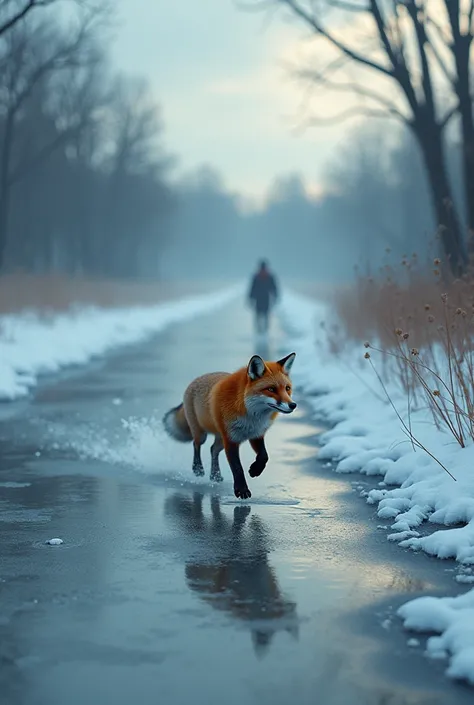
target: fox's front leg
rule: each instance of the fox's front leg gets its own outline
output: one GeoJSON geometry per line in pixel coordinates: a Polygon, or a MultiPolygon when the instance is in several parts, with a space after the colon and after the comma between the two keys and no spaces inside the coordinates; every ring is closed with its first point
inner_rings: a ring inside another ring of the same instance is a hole
{"type": "Polygon", "coordinates": [[[239,444],[231,442],[227,439],[224,439],[224,446],[226,454],[234,479],[234,493],[237,498],[246,499],[251,497],[251,493],[247,485],[239,454],[239,444]]]}
{"type": "Polygon", "coordinates": [[[259,477],[265,468],[268,461],[268,453],[267,453],[263,437],[260,438],[252,439],[250,441],[251,446],[256,453],[256,459],[252,464],[249,469],[249,475],[252,477],[259,477]]]}

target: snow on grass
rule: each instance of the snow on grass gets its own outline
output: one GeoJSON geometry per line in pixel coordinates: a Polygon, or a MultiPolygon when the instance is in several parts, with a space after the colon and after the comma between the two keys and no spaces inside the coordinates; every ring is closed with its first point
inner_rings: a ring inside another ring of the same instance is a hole
{"type": "Polygon", "coordinates": [[[39,375],[56,372],[66,366],[83,364],[118,346],[138,342],[162,330],[171,324],[192,318],[220,307],[241,293],[241,286],[203,295],[195,296],[152,306],[114,309],[82,308],[66,313],[42,315],[32,312],[20,314],[5,315],[0,317],[0,400],[12,400],[27,395],[30,389],[35,386],[39,375]]]}
{"type": "MultiPolygon", "coordinates": [[[[384,483],[374,477],[374,488],[365,494],[367,502],[376,506],[378,518],[391,522],[387,539],[398,542],[400,546],[441,558],[452,558],[461,563],[458,583],[471,583],[470,565],[474,565],[474,445],[461,449],[452,436],[437,430],[428,409],[411,411],[412,434],[456,477],[455,482],[432,457],[422,450],[414,448],[403,432],[397,415],[386,399],[370,365],[363,358],[365,349],[356,347],[341,359],[329,353],[325,333],[330,313],[325,305],[290,292],[283,297],[279,311],[282,324],[298,356],[291,373],[296,387],[303,391],[319,419],[325,419],[331,428],[321,436],[320,460],[330,462],[336,472],[358,472],[371,476],[382,476],[384,483]],[[423,524],[440,527],[422,535],[423,524]]],[[[408,629],[440,633],[428,641],[428,653],[446,656],[449,660],[448,675],[474,683],[474,588],[460,598],[422,598],[408,602],[398,611],[408,629]]],[[[389,394],[402,417],[406,417],[407,400],[399,389],[388,384],[389,394]]]]}

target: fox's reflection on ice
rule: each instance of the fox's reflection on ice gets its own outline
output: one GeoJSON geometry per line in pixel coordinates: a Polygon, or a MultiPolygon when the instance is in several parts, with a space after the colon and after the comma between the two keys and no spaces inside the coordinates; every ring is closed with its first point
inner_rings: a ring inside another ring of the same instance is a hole
{"type": "Polygon", "coordinates": [[[188,586],[214,608],[226,612],[249,626],[255,651],[259,656],[266,653],[275,634],[279,631],[285,631],[298,639],[298,621],[295,603],[285,598],[281,591],[275,572],[268,562],[269,545],[266,530],[260,518],[254,515],[247,521],[252,508],[244,505],[235,506],[231,518],[221,511],[219,496],[210,497],[210,513],[206,515],[203,508],[204,494],[195,491],[192,495],[177,493],[166,500],[165,509],[166,515],[178,521],[183,532],[191,543],[190,548],[194,558],[185,562],[185,573],[188,586]]]}

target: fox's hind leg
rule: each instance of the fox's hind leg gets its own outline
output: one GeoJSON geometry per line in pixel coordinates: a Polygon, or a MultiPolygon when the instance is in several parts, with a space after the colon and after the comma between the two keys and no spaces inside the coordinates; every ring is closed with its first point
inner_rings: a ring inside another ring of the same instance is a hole
{"type": "Polygon", "coordinates": [[[196,425],[191,427],[192,431],[193,439],[193,444],[194,452],[192,468],[193,471],[196,476],[202,476],[205,474],[203,465],[201,457],[201,446],[205,443],[207,436],[206,432],[201,429],[196,425]]]}
{"type": "Polygon", "coordinates": [[[192,395],[187,390],[185,393],[183,402],[184,406],[185,416],[191,432],[193,440],[194,455],[192,469],[195,475],[200,476],[204,476],[204,470],[201,458],[201,446],[206,441],[207,435],[205,431],[201,427],[198,421],[194,408],[192,395]]]}
{"type": "Polygon", "coordinates": [[[221,435],[216,435],[214,442],[211,447],[211,465],[210,480],[216,482],[221,482],[223,478],[220,471],[219,462],[219,455],[223,448],[224,447],[221,435]]]}
{"type": "Polygon", "coordinates": [[[193,463],[192,467],[193,471],[196,476],[204,476],[204,468],[202,463],[201,454],[201,445],[205,442],[206,436],[204,433],[204,440],[198,439],[200,440],[194,440],[193,444],[194,450],[193,463]]]}

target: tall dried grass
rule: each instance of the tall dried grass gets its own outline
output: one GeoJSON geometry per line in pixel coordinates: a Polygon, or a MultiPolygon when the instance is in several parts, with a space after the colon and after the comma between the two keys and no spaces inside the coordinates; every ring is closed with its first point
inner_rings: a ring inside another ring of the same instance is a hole
{"type": "Polygon", "coordinates": [[[366,350],[365,354],[392,404],[386,385],[396,383],[406,396],[408,412],[406,421],[399,416],[411,441],[418,443],[411,432],[410,411],[416,407],[427,406],[438,429],[446,429],[462,448],[468,440],[474,441],[474,273],[470,272],[460,279],[448,281],[441,276],[441,261],[435,258],[430,275],[418,264],[417,257],[403,260],[399,268],[387,266],[375,277],[359,277],[354,287],[337,293],[333,299],[338,321],[329,332],[333,353],[340,354],[348,341],[364,343],[366,350]]]}
{"type": "Polygon", "coordinates": [[[0,315],[33,309],[37,311],[65,311],[76,305],[93,306],[104,308],[149,305],[181,296],[204,293],[228,284],[228,282],[174,281],[150,282],[89,279],[83,278],[74,278],[58,274],[39,276],[22,273],[17,273],[0,276],[0,315]]]}

